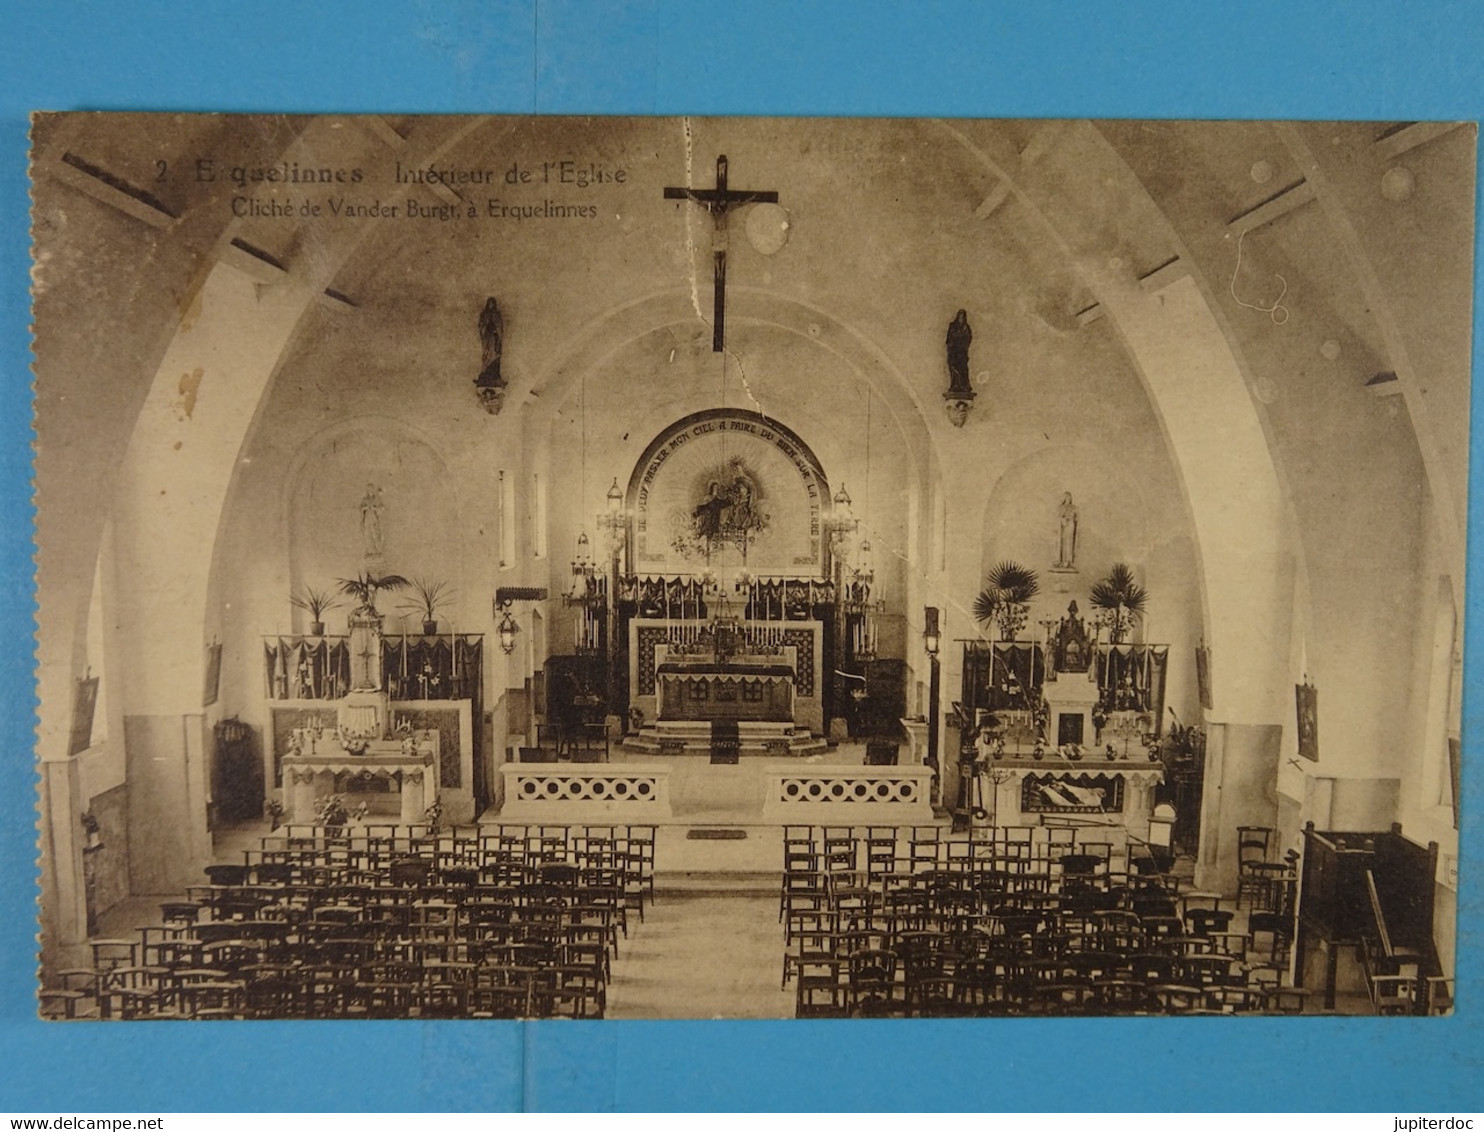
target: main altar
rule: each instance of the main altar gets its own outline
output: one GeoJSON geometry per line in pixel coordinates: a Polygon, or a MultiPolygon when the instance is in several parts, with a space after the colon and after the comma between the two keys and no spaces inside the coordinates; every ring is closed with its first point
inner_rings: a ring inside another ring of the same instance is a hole
{"type": "Polygon", "coordinates": [[[629,749],[666,754],[697,753],[709,750],[714,723],[735,721],[741,753],[793,755],[818,753],[828,747],[816,732],[823,727],[817,676],[821,665],[822,627],[818,621],[749,621],[733,615],[719,602],[720,612],[707,622],[640,618],[630,621],[630,702],[644,720],[642,726],[624,742],[629,749]]]}

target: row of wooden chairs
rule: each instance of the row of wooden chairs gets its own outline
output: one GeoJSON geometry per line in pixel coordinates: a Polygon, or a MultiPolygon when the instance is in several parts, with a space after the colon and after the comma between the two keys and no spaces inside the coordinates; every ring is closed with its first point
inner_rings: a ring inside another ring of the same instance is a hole
{"type": "Polygon", "coordinates": [[[122,965],[94,973],[70,972],[59,986],[42,991],[42,1011],[57,1018],[95,1017],[124,1020],[158,1019],[403,1018],[602,1018],[606,1007],[606,977],[600,967],[588,961],[524,964],[493,957],[480,961],[435,961],[375,960],[351,967],[325,963],[260,963],[234,969],[178,965],[122,965]]]}
{"type": "Polygon", "coordinates": [[[318,870],[354,870],[366,873],[386,873],[400,861],[428,861],[435,875],[450,870],[502,870],[508,875],[554,863],[623,868],[649,897],[653,895],[655,827],[636,825],[600,826],[466,826],[434,831],[419,826],[363,825],[330,835],[322,827],[289,825],[262,840],[260,846],[245,853],[242,866],[219,865],[224,882],[241,882],[243,877],[229,878],[225,875],[236,867],[273,877],[293,876],[296,869],[322,880],[318,870]]]}
{"type": "Polygon", "coordinates": [[[880,1010],[926,1016],[990,1013],[1039,1013],[1058,1003],[1057,1013],[1296,1012],[1302,1009],[1306,992],[1282,985],[1282,971],[1271,963],[1249,962],[1244,946],[1232,952],[1217,949],[1211,941],[1190,939],[1182,953],[1104,950],[1118,941],[1086,936],[1087,950],[1059,950],[1079,937],[1060,940],[1055,955],[1046,952],[1053,937],[988,937],[980,934],[908,933],[894,938],[871,932],[804,932],[785,962],[785,980],[796,979],[796,1011],[799,1017],[848,1016],[880,1010]]]}
{"type": "Polygon", "coordinates": [[[640,914],[653,893],[654,827],[519,827],[444,831],[370,828],[339,843],[321,831],[288,830],[265,838],[241,863],[207,867],[207,884],[191,887],[186,899],[161,902],[162,923],[140,928],[137,939],[93,939],[91,966],[68,971],[42,993],[43,1011],[62,1017],[602,1017],[611,965],[635,902],[640,914]]]}
{"type": "Polygon", "coordinates": [[[1274,984],[1226,985],[1194,985],[1141,982],[1120,976],[1057,982],[1001,976],[990,964],[974,964],[952,977],[923,977],[908,995],[905,985],[877,983],[878,975],[858,978],[863,958],[866,971],[881,971],[876,957],[812,961],[801,972],[795,1013],[800,1018],[909,1017],[1086,1016],[1232,1014],[1292,1014],[1304,1011],[1307,997],[1303,990],[1274,984]]]}
{"type": "Polygon", "coordinates": [[[1012,868],[963,871],[949,868],[873,875],[867,871],[790,871],[782,876],[778,917],[787,925],[791,913],[828,910],[861,924],[877,923],[890,930],[931,927],[947,930],[952,923],[986,917],[1047,912],[1088,917],[1098,913],[1125,912],[1144,918],[1163,916],[1179,920],[1189,914],[1203,933],[1227,929],[1235,913],[1221,907],[1220,895],[1180,889],[1166,877],[1131,878],[1104,870],[1075,870],[1065,863],[1055,871],[1012,868]]]}
{"type": "Polygon", "coordinates": [[[962,1013],[1058,1013],[1239,1012],[1289,1009],[1304,996],[1282,985],[1292,929],[1256,920],[1257,934],[1236,930],[1236,914],[1218,894],[1189,891],[1163,875],[1128,877],[1110,868],[1111,856],[1064,839],[1053,844],[1070,850],[1059,859],[1007,857],[982,868],[950,866],[886,871],[846,868],[843,856],[831,863],[828,851],[850,840],[815,826],[795,839],[796,856],[785,870],[780,907],[785,939],[782,984],[795,980],[799,1016],[849,1016],[874,1012],[943,1015],[962,1013]]]}
{"type": "Polygon", "coordinates": [[[1128,871],[1129,865],[1128,845],[1122,831],[1099,826],[1091,829],[1073,826],[976,826],[967,837],[954,837],[942,826],[788,826],[784,830],[784,868],[865,870],[873,874],[949,866],[968,867],[971,861],[1025,860],[1055,863],[1070,855],[1091,856],[1128,871]]]}

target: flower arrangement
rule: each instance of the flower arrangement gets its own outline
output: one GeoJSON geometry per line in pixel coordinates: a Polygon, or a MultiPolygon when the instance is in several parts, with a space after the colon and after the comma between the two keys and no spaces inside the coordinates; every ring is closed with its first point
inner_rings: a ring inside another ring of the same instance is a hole
{"type": "Polygon", "coordinates": [[[265,804],[265,811],[270,821],[270,832],[275,831],[280,827],[282,817],[284,813],[284,806],[278,798],[269,798],[265,804]]]}
{"type": "Polygon", "coordinates": [[[1175,710],[1171,707],[1172,722],[1164,736],[1153,743],[1151,757],[1159,757],[1170,763],[1184,763],[1203,757],[1206,746],[1206,732],[1195,725],[1182,725],[1175,710]]]}
{"type": "Polygon", "coordinates": [[[339,746],[349,754],[356,756],[363,755],[369,747],[370,737],[356,733],[350,730],[337,726],[336,737],[339,746]]]}
{"type": "Polygon", "coordinates": [[[427,834],[431,837],[437,836],[441,830],[441,819],[443,811],[443,806],[441,800],[436,800],[425,809],[424,820],[427,826],[427,834]]]}
{"type": "Polygon", "coordinates": [[[986,585],[976,597],[972,609],[974,617],[983,624],[996,623],[1004,641],[1014,640],[1027,619],[1029,603],[1039,592],[1039,581],[1034,571],[1010,560],[1005,560],[993,567],[986,576],[986,585]]]}
{"type": "Polygon", "coordinates": [[[315,805],[315,815],[317,823],[329,829],[343,828],[350,816],[343,794],[331,794],[318,799],[315,805]]]}

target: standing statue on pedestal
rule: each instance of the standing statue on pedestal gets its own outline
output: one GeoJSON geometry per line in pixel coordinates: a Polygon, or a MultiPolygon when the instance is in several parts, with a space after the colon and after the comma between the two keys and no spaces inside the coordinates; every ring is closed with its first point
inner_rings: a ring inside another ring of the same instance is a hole
{"type": "Polygon", "coordinates": [[[507,385],[501,373],[501,366],[503,351],[503,319],[495,297],[489,297],[479,317],[478,329],[482,348],[481,370],[475,381],[476,390],[486,411],[496,416],[503,406],[507,385]]]}
{"type": "Polygon", "coordinates": [[[1053,569],[1068,571],[1076,571],[1075,563],[1078,521],[1078,511],[1070,492],[1065,492],[1059,508],[1059,528],[1058,557],[1053,569]]]}
{"type": "Polygon", "coordinates": [[[969,372],[969,349],[973,336],[966,310],[960,309],[948,326],[946,338],[946,356],[949,379],[949,387],[944,396],[951,423],[956,427],[962,427],[966,420],[968,412],[976,395],[972,387],[969,372]]]}

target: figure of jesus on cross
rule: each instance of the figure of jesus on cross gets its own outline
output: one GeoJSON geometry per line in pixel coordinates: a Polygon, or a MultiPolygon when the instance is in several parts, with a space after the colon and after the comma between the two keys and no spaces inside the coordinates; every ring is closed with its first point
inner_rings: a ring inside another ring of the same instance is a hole
{"type": "Polygon", "coordinates": [[[663,192],[665,199],[688,200],[703,206],[713,218],[714,301],[713,352],[721,353],[724,348],[724,328],[726,261],[728,243],[727,216],[730,209],[754,202],[777,203],[777,191],[748,191],[727,189],[727,156],[719,154],[716,165],[716,186],[713,190],[688,187],[666,187],[663,192]]]}

